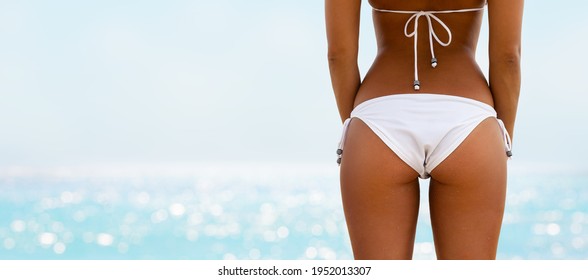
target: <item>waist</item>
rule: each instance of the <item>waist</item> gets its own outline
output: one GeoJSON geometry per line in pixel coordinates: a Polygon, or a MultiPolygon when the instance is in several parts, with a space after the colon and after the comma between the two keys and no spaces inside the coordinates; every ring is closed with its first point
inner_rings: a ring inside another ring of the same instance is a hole
{"type": "MultiPolygon", "coordinates": [[[[412,41],[408,40],[400,40],[396,39],[384,40],[378,40],[377,47],[377,58],[386,59],[390,59],[405,58],[411,60],[414,56],[414,45],[412,41]]],[[[435,49],[435,53],[439,59],[443,59],[443,61],[449,61],[449,59],[475,59],[476,46],[463,42],[453,42],[453,44],[449,46],[435,49]]],[[[420,40],[417,44],[418,51],[417,56],[419,59],[424,58],[431,58],[430,46],[427,40],[420,40]]]]}
{"type": "MultiPolygon", "coordinates": [[[[422,84],[421,92],[457,96],[473,99],[493,106],[493,99],[486,78],[471,54],[463,52],[448,52],[442,56],[443,62],[438,65],[436,69],[432,69],[424,59],[419,71],[420,79],[427,82],[422,84]]],[[[408,93],[419,94],[413,90],[412,84],[406,82],[412,79],[414,66],[411,55],[406,55],[401,52],[386,51],[378,55],[364,78],[356,96],[355,105],[369,99],[387,95],[408,93]]]]}

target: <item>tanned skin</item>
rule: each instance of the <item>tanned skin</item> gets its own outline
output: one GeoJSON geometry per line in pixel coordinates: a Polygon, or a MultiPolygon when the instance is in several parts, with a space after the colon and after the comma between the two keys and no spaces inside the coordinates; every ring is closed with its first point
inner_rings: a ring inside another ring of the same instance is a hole
{"type": "MultiPolygon", "coordinates": [[[[419,27],[418,57],[421,88],[417,93],[413,90],[414,61],[413,38],[405,38],[404,25],[411,15],[373,12],[373,22],[376,34],[378,53],[365,78],[361,80],[357,59],[361,0],[325,0],[325,10],[328,45],[328,58],[332,84],[341,120],[347,119],[355,106],[372,98],[394,94],[410,94],[429,93],[459,96],[476,100],[493,106],[511,136],[513,136],[520,88],[521,31],[524,0],[488,0],[489,42],[489,81],[475,62],[475,53],[484,12],[453,13],[436,15],[451,28],[453,40],[449,47],[435,46],[435,52],[440,64],[434,70],[430,66],[430,54],[426,19],[422,18],[419,27]]],[[[437,259],[495,259],[505,203],[507,171],[502,132],[496,120],[489,118],[480,123],[459,147],[431,172],[429,195],[430,211],[437,259]]],[[[419,204],[418,174],[397,156],[360,119],[353,119],[349,125],[340,173],[343,205],[355,259],[412,259],[419,204]]],[[[426,0],[370,0],[371,5],[379,9],[402,10],[450,10],[483,7],[486,0],[460,0],[448,1],[426,0]]],[[[433,27],[442,40],[447,40],[447,33],[438,25],[433,27]]]]}

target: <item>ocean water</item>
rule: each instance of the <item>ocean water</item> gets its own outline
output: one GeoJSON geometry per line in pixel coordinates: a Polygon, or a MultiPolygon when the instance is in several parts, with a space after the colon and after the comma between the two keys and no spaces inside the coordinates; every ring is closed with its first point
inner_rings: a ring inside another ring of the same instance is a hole
{"type": "MultiPolygon", "coordinates": [[[[353,259],[341,204],[336,165],[217,165],[215,166],[197,165],[70,167],[48,168],[5,167],[0,169],[0,259],[299,259],[353,259]]],[[[538,172],[511,172],[506,209],[498,254],[498,259],[588,259],[588,173],[538,172]]],[[[435,259],[434,249],[426,197],[427,187],[423,183],[421,204],[414,259],[435,259]]]]}

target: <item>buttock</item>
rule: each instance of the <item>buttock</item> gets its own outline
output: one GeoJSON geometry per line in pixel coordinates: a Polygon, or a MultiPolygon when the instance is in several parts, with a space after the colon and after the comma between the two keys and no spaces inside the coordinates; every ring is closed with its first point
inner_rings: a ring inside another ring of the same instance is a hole
{"type": "Polygon", "coordinates": [[[480,101],[462,97],[437,94],[394,94],[375,98],[367,100],[355,107],[350,116],[343,124],[343,131],[337,152],[338,156],[337,162],[341,164],[347,128],[351,119],[356,118],[360,119],[396,154],[406,163],[419,173],[421,178],[428,178],[431,171],[457,148],[462,141],[483,121],[489,118],[496,119],[501,128],[504,138],[506,155],[511,156],[510,139],[502,121],[496,118],[496,113],[493,107],[480,101]]]}

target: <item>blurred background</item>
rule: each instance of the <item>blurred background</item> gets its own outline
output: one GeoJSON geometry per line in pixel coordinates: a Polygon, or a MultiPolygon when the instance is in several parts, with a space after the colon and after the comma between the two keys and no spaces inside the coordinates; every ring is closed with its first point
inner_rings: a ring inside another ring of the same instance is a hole
{"type": "MultiPolygon", "coordinates": [[[[149,1],[0,1],[0,259],[349,259],[351,254],[339,197],[335,151],[341,128],[330,84],[327,64],[323,1],[149,1]]],[[[584,1],[572,0],[560,4],[539,0],[526,2],[523,45],[523,81],[513,158],[510,162],[509,194],[499,255],[502,259],[588,259],[588,166],[584,160],[588,157],[585,103],[588,98],[588,89],[582,84],[587,74],[583,54],[588,47],[588,19],[580,12],[588,6],[584,1]]],[[[363,2],[359,64],[363,75],[367,71],[376,53],[370,6],[363,2]]],[[[424,196],[414,258],[434,258],[426,200],[424,196]]],[[[487,25],[483,26],[477,57],[482,69],[487,69],[487,25]]]]}

